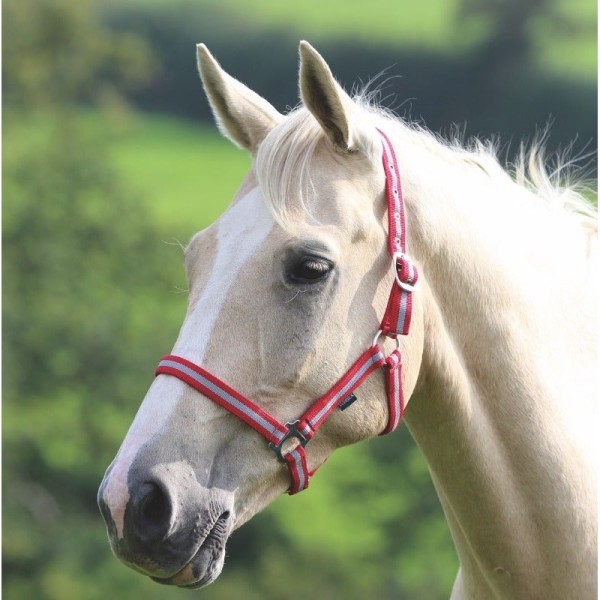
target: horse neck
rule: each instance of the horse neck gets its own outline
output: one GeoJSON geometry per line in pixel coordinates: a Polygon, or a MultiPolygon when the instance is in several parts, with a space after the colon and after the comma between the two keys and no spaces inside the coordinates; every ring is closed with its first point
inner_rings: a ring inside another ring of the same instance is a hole
{"type": "Polygon", "coordinates": [[[595,304],[582,292],[591,275],[583,255],[589,251],[589,241],[580,231],[573,218],[543,206],[531,194],[500,175],[493,175],[448,151],[406,146],[399,159],[407,205],[410,251],[421,267],[423,284],[419,292],[425,318],[425,343],[419,382],[407,409],[406,422],[427,460],[461,559],[462,579],[457,584],[457,596],[462,588],[483,597],[585,597],[595,576],[588,557],[595,554],[595,469],[591,465],[595,420],[591,418],[594,374],[595,328],[587,319],[595,313],[595,304]]]}

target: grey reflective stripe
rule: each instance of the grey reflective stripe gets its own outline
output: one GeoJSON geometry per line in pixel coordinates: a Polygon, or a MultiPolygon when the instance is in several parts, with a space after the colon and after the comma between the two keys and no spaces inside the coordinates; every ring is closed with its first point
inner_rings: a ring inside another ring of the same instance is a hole
{"type": "Polygon", "coordinates": [[[296,468],[296,472],[298,476],[298,491],[302,491],[306,487],[307,479],[308,475],[303,468],[302,462],[302,458],[300,454],[297,449],[292,450],[288,454],[293,458],[296,468]]]}
{"type": "MultiPolygon", "coordinates": [[[[407,314],[409,292],[401,288],[400,293],[400,300],[397,323],[396,326],[396,332],[400,333],[404,331],[407,314]]],[[[413,264],[409,262],[409,274],[406,282],[408,285],[412,285],[415,277],[415,268],[413,264]]]]}
{"type": "Polygon", "coordinates": [[[279,441],[286,435],[277,429],[260,415],[221,388],[192,369],[178,362],[168,360],[164,360],[159,363],[159,367],[164,366],[180,371],[193,379],[198,383],[212,392],[227,404],[232,406],[245,415],[266,433],[271,435],[279,441]]]}
{"type": "Polygon", "coordinates": [[[400,387],[399,369],[394,367],[393,376],[394,380],[393,391],[394,415],[394,420],[391,426],[391,431],[395,430],[399,422],[401,409],[400,404],[400,387]]]}
{"type": "Polygon", "coordinates": [[[402,333],[407,314],[408,293],[401,289],[400,294],[400,302],[399,306],[398,317],[396,327],[396,333],[402,333]]]}
{"type": "Polygon", "coordinates": [[[353,390],[356,383],[373,364],[382,358],[381,352],[374,355],[366,362],[360,368],[345,386],[340,389],[315,416],[314,418],[310,420],[313,428],[321,422],[321,420],[325,418],[331,409],[339,399],[347,396],[349,391],[353,390]]]}
{"type": "Polygon", "coordinates": [[[309,423],[304,423],[300,429],[299,430],[302,434],[306,436],[311,434],[312,430],[312,429],[309,423]]]}

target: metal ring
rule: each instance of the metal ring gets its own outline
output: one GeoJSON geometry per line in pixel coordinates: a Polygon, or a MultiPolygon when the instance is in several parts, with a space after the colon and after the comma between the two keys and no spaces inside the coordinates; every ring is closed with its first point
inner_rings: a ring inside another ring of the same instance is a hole
{"type": "Polygon", "coordinates": [[[378,346],[377,345],[378,340],[382,333],[382,331],[380,328],[376,333],[373,340],[372,347],[378,346]]]}
{"type": "MultiPolygon", "coordinates": [[[[376,347],[378,343],[379,338],[382,334],[383,333],[381,329],[379,329],[375,335],[375,336],[373,340],[372,347],[376,347]]],[[[400,342],[399,337],[395,337],[397,338],[394,338],[396,343],[396,349],[400,349],[400,342]]],[[[390,336],[385,336],[388,337],[390,336]]]]}

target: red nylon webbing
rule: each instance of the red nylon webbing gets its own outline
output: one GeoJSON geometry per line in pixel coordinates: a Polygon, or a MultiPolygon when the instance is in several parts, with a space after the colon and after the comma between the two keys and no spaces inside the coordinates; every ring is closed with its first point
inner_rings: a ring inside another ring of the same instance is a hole
{"type": "MultiPolygon", "coordinates": [[[[400,286],[397,280],[394,280],[384,315],[380,327],[382,334],[388,337],[395,338],[399,335],[407,335],[409,331],[412,313],[412,292],[400,286]]],[[[414,265],[400,256],[394,267],[397,271],[397,277],[401,282],[410,286],[414,286],[418,280],[418,273],[414,265]]]]}
{"type": "Polygon", "coordinates": [[[391,257],[397,252],[405,252],[406,246],[406,234],[404,205],[400,180],[400,176],[396,158],[392,145],[389,139],[383,131],[378,130],[381,137],[383,151],[382,158],[382,162],[386,178],[385,188],[388,214],[388,250],[391,257]]]}
{"type": "Polygon", "coordinates": [[[291,484],[288,493],[293,495],[307,488],[309,484],[309,477],[313,474],[309,472],[307,464],[305,451],[303,445],[298,445],[295,449],[286,454],[284,457],[290,471],[291,479],[291,484]]]}
{"type": "Polygon", "coordinates": [[[382,334],[388,337],[395,338],[399,335],[406,335],[409,329],[412,310],[412,287],[416,284],[418,277],[417,271],[406,255],[406,225],[405,208],[402,193],[399,171],[395,154],[390,139],[379,129],[382,142],[382,162],[386,178],[385,190],[388,218],[388,251],[393,260],[393,266],[395,279],[393,283],[388,302],[380,327],[382,334]]]}
{"type": "Polygon", "coordinates": [[[309,432],[306,436],[310,439],[325,420],[339,405],[346,398],[375,370],[384,364],[385,358],[378,346],[374,346],[367,349],[346,372],[338,382],[323,396],[313,403],[300,420],[300,427],[304,432],[304,425],[309,432]]]}
{"type": "Polygon", "coordinates": [[[201,367],[179,356],[169,355],[162,358],[156,370],[156,375],[165,374],[177,377],[230,412],[234,414],[262,435],[271,443],[278,444],[289,429],[270,415],[259,406],[229,386],[224,382],[201,367]]]}
{"type": "Polygon", "coordinates": [[[386,427],[380,435],[384,435],[394,431],[402,419],[404,411],[404,402],[402,386],[402,361],[400,351],[397,349],[385,359],[386,367],[386,390],[388,401],[388,422],[386,427]]]}

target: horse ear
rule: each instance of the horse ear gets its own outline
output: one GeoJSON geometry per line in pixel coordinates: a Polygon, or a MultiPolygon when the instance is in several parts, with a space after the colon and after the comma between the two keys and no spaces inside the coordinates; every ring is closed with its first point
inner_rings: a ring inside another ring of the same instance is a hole
{"type": "Polygon", "coordinates": [[[328,65],[319,53],[307,41],[301,41],[299,46],[300,62],[299,83],[301,99],[308,109],[317,120],[334,145],[343,150],[349,152],[357,149],[358,142],[356,133],[353,129],[353,116],[356,110],[356,106],[354,102],[336,81],[328,65]]]}
{"type": "Polygon", "coordinates": [[[268,133],[283,117],[271,104],[237,80],[229,75],[223,70],[204,44],[197,44],[197,52],[199,73],[213,113],[218,126],[222,133],[235,144],[254,153],[261,142],[268,133]]]}

